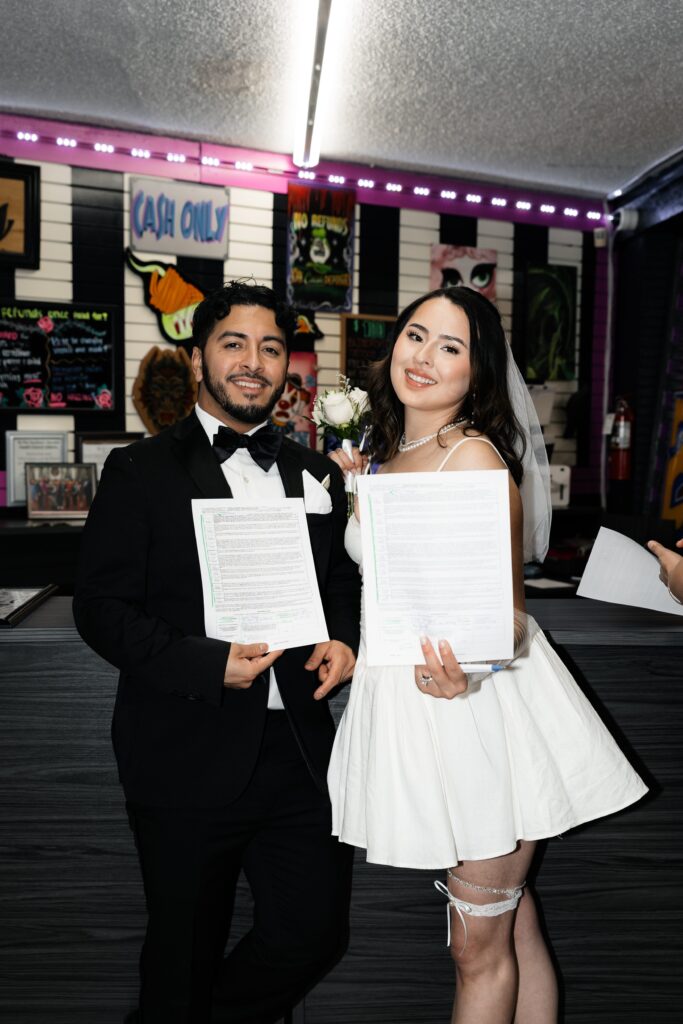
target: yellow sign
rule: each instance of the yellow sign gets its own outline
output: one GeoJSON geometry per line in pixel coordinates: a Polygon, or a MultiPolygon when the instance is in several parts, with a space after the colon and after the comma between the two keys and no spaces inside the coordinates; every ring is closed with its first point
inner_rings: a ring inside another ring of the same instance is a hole
{"type": "Polygon", "coordinates": [[[668,461],[666,466],[662,510],[662,518],[675,520],[677,529],[683,528],[683,393],[676,393],[673,412],[671,442],[668,461]]]}

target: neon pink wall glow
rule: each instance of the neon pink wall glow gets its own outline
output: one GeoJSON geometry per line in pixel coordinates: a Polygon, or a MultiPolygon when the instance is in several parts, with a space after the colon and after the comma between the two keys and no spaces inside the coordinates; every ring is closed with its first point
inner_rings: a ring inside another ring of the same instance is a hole
{"type": "MultiPolygon", "coordinates": [[[[289,181],[298,180],[299,171],[289,156],[232,146],[223,146],[174,138],[0,113],[0,153],[19,160],[26,159],[218,185],[248,188],[285,194],[289,181]],[[35,133],[40,138],[35,142],[18,140],[17,132],[35,133]],[[76,149],[56,144],[59,136],[77,140],[76,149]],[[97,152],[94,148],[96,142],[114,146],[114,154],[97,152]],[[131,149],[150,150],[150,159],[132,157],[131,149]],[[185,163],[168,162],[166,153],[184,154],[185,163]],[[203,166],[202,157],[216,158],[221,162],[219,167],[203,166]],[[252,163],[253,171],[242,171],[235,168],[236,161],[252,163]]],[[[536,190],[363,165],[322,161],[314,170],[316,177],[310,184],[329,187],[328,175],[340,175],[346,179],[346,187],[355,188],[358,201],[369,204],[408,208],[587,231],[604,223],[601,200],[561,193],[543,192],[536,190]],[[362,178],[375,180],[375,189],[357,187],[357,181],[362,178]],[[415,186],[430,188],[430,196],[417,196],[412,192],[415,186]],[[517,201],[531,202],[533,208],[525,212],[514,208],[517,201]],[[391,182],[402,184],[402,192],[387,192],[385,186],[391,182]],[[456,200],[441,199],[440,190],[456,191],[456,200]],[[553,205],[557,210],[551,214],[540,212],[541,204],[553,205]],[[503,207],[491,205],[493,197],[505,198],[507,205],[503,207]],[[467,202],[467,193],[481,195],[481,203],[467,202]],[[566,207],[578,211],[574,218],[563,213],[566,207]],[[600,219],[588,218],[588,212],[600,213],[600,219]]]]}

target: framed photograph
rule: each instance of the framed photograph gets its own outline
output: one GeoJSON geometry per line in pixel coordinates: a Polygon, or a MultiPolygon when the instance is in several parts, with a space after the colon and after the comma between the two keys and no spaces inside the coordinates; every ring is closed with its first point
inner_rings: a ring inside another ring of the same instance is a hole
{"type": "Polygon", "coordinates": [[[13,268],[38,269],[40,264],[40,167],[0,161],[0,268],[13,268]]]}
{"type": "Polygon", "coordinates": [[[144,432],[103,432],[75,433],[75,453],[76,461],[80,463],[94,463],[96,467],[97,480],[99,483],[104,462],[113,448],[125,446],[144,437],[144,432]]]}
{"type": "Polygon", "coordinates": [[[59,589],[53,583],[41,588],[12,589],[0,588],[0,628],[13,627],[59,589]]]}
{"type": "Polygon", "coordinates": [[[27,507],[29,519],[84,519],[87,515],[93,500],[97,481],[95,463],[64,463],[35,462],[26,464],[25,470],[26,474],[27,507]]]}
{"type": "Polygon", "coordinates": [[[6,431],[7,506],[26,505],[26,478],[25,467],[27,463],[62,463],[67,461],[67,433],[58,431],[6,431]]]}

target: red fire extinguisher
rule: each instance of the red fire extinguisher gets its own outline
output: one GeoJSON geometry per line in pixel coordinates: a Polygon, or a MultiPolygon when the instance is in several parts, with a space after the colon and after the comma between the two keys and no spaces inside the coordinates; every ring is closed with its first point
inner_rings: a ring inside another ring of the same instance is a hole
{"type": "Polygon", "coordinates": [[[609,479],[613,481],[626,481],[630,479],[631,473],[632,431],[634,417],[633,412],[624,398],[618,398],[610,438],[609,467],[609,479]]]}

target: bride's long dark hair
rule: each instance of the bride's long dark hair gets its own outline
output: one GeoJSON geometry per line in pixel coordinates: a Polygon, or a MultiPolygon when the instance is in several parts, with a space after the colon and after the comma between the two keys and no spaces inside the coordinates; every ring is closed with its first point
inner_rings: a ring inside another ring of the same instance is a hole
{"type": "Polygon", "coordinates": [[[469,391],[461,404],[447,415],[443,425],[462,415],[467,416],[472,424],[465,431],[473,430],[486,436],[496,446],[518,486],[523,474],[521,460],[526,442],[514,414],[507,386],[507,345],[499,312],[493,304],[479,293],[466,287],[457,286],[434,290],[413,302],[400,313],[394,326],[388,353],[382,360],[370,366],[368,388],[371,407],[371,433],[370,444],[372,459],[385,463],[397,454],[399,441],[405,429],[404,408],[392,386],[390,372],[393,350],[397,340],[419,306],[432,299],[444,297],[463,310],[469,322],[471,379],[469,391]]]}

